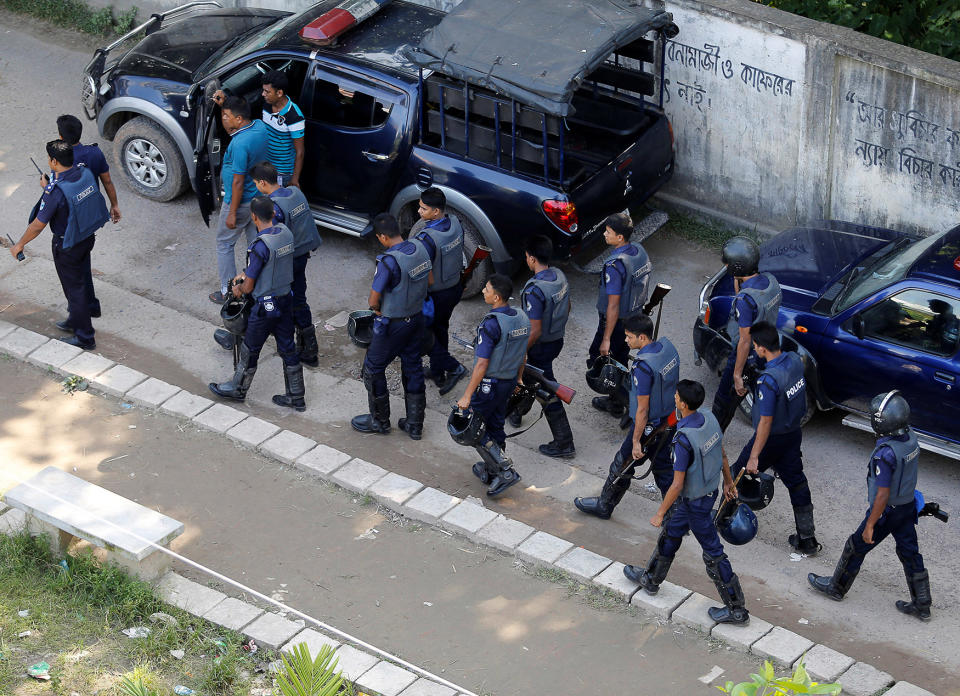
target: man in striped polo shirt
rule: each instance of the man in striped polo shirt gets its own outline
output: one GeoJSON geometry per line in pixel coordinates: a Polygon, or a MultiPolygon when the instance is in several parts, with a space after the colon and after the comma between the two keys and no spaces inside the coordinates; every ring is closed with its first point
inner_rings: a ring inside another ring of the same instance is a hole
{"type": "Polygon", "coordinates": [[[305,122],[302,112],[288,96],[289,82],[286,74],[278,70],[273,70],[263,75],[262,86],[262,94],[265,104],[262,114],[262,120],[268,127],[269,136],[268,151],[268,161],[275,166],[278,172],[278,183],[282,186],[299,186],[299,179],[304,159],[304,144],[305,122]]]}

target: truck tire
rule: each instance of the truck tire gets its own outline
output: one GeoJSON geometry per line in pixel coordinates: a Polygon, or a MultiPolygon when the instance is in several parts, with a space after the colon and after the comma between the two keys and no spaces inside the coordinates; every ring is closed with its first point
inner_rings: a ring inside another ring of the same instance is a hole
{"type": "Polygon", "coordinates": [[[122,172],[122,178],[133,191],[146,198],[163,202],[172,200],[183,193],[189,182],[185,164],[179,151],[172,139],[158,124],[145,116],[138,116],[123,124],[118,130],[114,140],[114,167],[117,172],[122,172]]]}
{"type": "MultiPolygon", "coordinates": [[[[471,260],[476,249],[482,244],[483,240],[476,227],[468,217],[455,208],[448,207],[446,212],[457,216],[464,232],[464,246],[465,266],[471,260]]],[[[479,294],[493,272],[492,260],[488,257],[477,266],[464,289],[462,297],[467,298],[479,294]]]]}

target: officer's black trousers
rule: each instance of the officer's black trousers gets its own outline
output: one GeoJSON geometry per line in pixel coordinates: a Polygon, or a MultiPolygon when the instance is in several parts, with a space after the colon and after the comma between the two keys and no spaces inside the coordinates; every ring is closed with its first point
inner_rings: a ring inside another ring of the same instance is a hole
{"type": "Polygon", "coordinates": [[[94,331],[91,320],[91,310],[99,310],[99,304],[93,290],[91,263],[91,252],[95,243],[95,236],[93,235],[67,249],[62,248],[63,238],[53,234],[52,247],[52,255],[55,266],[68,306],[68,325],[73,328],[78,339],[85,342],[94,341],[94,331]]]}
{"type": "MultiPolygon", "coordinates": [[[[559,340],[545,343],[537,342],[527,350],[527,363],[543,371],[546,378],[552,380],[556,380],[553,369],[553,362],[559,355],[563,347],[563,338],[559,340]]],[[[563,411],[563,403],[558,399],[552,399],[543,409],[548,412],[558,412],[563,411]]]]}
{"type": "Polygon", "coordinates": [[[385,371],[386,367],[398,357],[401,361],[402,384],[406,393],[415,394],[425,393],[425,385],[420,350],[423,315],[419,313],[411,317],[399,318],[375,317],[372,339],[364,359],[363,368],[372,378],[375,396],[381,396],[388,393],[385,371]]]}
{"type": "Polygon", "coordinates": [[[482,417],[486,425],[487,434],[504,450],[506,436],[504,429],[504,424],[506,416],[507,403],[517,383],[515,379],[505,379],[485,378],[471,397],[470,409],[482,417]]]}
{"type": "Polygon", "coordinates": [[[462,286],[458,283],[454,287],[429,293],[434,305],[434,317],[430,329],[436,339],[429,353],[429,370],[431,375],[437,376],[457,369],[460,364],[449,352],[449,325],[453,310],[461,299],[463,290],[462,286]]]}
{"type": "Polygon", "coordinates": [[[906,573],[912,575],[924,570],[923,558],[919,551],[918,539],[916,529],[916,504],[912,501],[898,506],[888,506],[874,527],[873,544],[867,544],[862,536],[870,511],[869,509],[860,525],[850,538],[854,549],[854,553],[847,565],[847,572],[855,575],[859,570],[866,555],[880,544],[887,536],[892,535],[896,543],[896,550],[906,573]]]}
{"type": "Polygon", "coordinates": [[[294,258],[293,263],[293,279],[291,285],[292,297],[292,316],[295,327],[302,329],[312,326],[312,314],[306,296],[307,285],[305,271],[310,256],[308,252],[294,258]]]}
{"type": "MultiPolygon", "coordinates": [[[[654,456],[652,472],[655,483],[663,498],[673,481],[672,452],[671,439],[676,432],[675,428],[667,428],[664,432],[648,441],[644,450],[654,456]]],[[[632,419],[627,429],[627,434],[622,443],[619,452],[625,465],[632,461],[634,425],[632,419]]],[[[629,471],[620,480],[619,487],[625,489],[629,487],[634,470],[632,466],[629,471]]],[[[649,457],[642,465],[644,469],[649,461],[649,457]]]]}
{"type": "Polygon", "coordinates": [[[728,584],[733,576],[732,567],[726,555],[716,527],[713,522],[713,509],[718,493],[715,491],[709,495],[694,499],[678,498],[664,522],[665,532],[659,552],[667,557],[673,558],[681,545],[687,530],[691,531],[701,547],[705,555],[721,559],[718,564],[718,572],[722,581],[728,584]]]}
{"type": "MultiPolygon", "coordinates": [[[[798,429],[784,434],[770,435],[758,458],[758,469],[762,472],[772,468],[787,488],[794,508],[811,505],[812,501],[808,484],[803,468],[801,447],[802,443],[802,430],[798,429]]],[[[731,471],[734,478],[746,464],[750,456],[756,436],[754,434],[743,449],[731,471]]]]}
{"type": "Polygon", "coordinates": [[[251,311],[244,337],[244,344],[250,352],[250,361],[248,368],[256,367],[264,343],[271,333],[276,341],[278,352],[285,365],[293,367],[300,363],[294,337],[294,325],[291,311],[292,297],[288,295],[283,297],[276,297],[271,300],[274,306],[273,311],[267,310],[263,301],[256,302],[251,311]]]}

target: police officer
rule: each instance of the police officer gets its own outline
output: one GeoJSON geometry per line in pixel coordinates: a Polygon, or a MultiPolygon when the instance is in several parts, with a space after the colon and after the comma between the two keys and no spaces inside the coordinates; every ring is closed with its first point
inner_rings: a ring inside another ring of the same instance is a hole
{"type": "Polygon", "coordinates": [[[99,181],[110,202],[110,213],[112,222],[117,223],[121,218],[116,191],[109,172],[109,166],[103,153],[96,143],[89,145],[83,145],[79,142],[82,134],[82,123],[75,115],[65,114],[58,117],[56,121],[59,137],[73,147],[74,155],[74,165],[87,167],[99,181]]]}
{"type": "Polygon", "coordinates": [[[662,530],[655,549],[645,568],[631,565],[625,566],[623,572],[628,579],[639,584],[647,594],[655,595],[664,580],[687,531],[691,531],[701,546],[707,574],[714,583],[725,606],[708,608],[708,615],[717,623],[748,624],[749,617],[740,583],[725,553],[712,518],[712,511],[722,478],[725,500],[737,496],[722,444],[722,431],[711,413],[702,413],[697,410],[704,401],[705,391],[700,383],[690,380],[681,380],[676,387],[675,404],[680,416],[672,442],[673,480],[657,512],[649,522],[662,530]]]}
{"type": "MultiPolygon", "coordinates": [[[[546,236],[538,235],[527,239],[525,246],[525,260],[528,268],[535,274],[525,285],[521,294],[521,304],[527,315],[531,326],[527,349],[527,363],[542,370],[548,379],[555,380],[552,363],[559,355],[563,347],[565,329],[571,306],[568,281],[562,271],[548,265],[553,253],[553,244],[546,236]]],[[[553,437],[553,441],[539,446],[539,451],[544,455],[557,458],[575,457],[575,450],[571,428],[561,401],[553,399],[544,406],[544,412],[553,437]]],[[[519,426],[523,414],[515,410],[509,416],[512,425],[519,426]]]]}
{"type": "Polygon", "coordinates": [[[930,618],[931,597],[928,573],[919,550],[916,528],[917,516],[915,493],[918,476],[919,449],[916,433],[908,426],[910,410],[905,399],[896,390],[875,396],[871,403],[871,424],[878,439],[868,462],[867,489],[869,507],[863,521],[846,542],[832,577],[809,573],[808,581],[814,589],[840,602],[850,589],[867,554],[889,535],[893,535],[896,545],[896,553],[903,566],[911,598],[910,602],[896,601],[896,609],[927,622],[930,618]]]}
{"type": "MultiPolygon", "coordinates": [[[[648,256],[642,246],[628,243],[634,226],[627,212],[609,216],[605,221],[604,240],[612,251],[603,266],[600,278],[597,306],[599,317],[598,327],[589,351],[588,366],[600,355],[610,355],[623,365],[627,363],[629,351],[624,340],[623,320],[641,313],[647,298],[647,287],[652,266],[648,256]]],[[[592,398],[592,406],[617,417],[623,416],[627,409],[628,395],[623,388],[615,395],[592,398]]]]}
{"type": "Polygon", "coordinates": [[[788,490],[795,516],[796,534],[790,535],[788,541],[797,550],[813,556],[822,548],[816,539],[811,494],[803,468],[801,448],[802,440],[801,426],[806,410],[806,392],[803,363],[795,352],[781,352],[779,333],[771,323],[759,322],[750,327],[750,335],[754,351],[767,364],[758,379],[752,414],[755,432],[743,449],[734,467],[734,475],[745,466],[748,475],[773,468],[788,490]]]}
{"type": "Polygon", "coordinates": [[[28,225],[20,240],[9,249],[14,259],[49,223],[52,233],[52,256],[68,306],[69,315],[66,321],[57,323],[58,327],[75,335],[59,339],[66,343],[88,350],[96,347],[91,317],[91,309],[97,301],[93,291],[90,254],[95,243],[95,234],[110,218],[104,198],[91,171],[85,167],[74,166],[74,151],[69,143],[59,139],[47,142],[46,149],[54,178],[45,187],[35,217],[28,225]]]}
{"type": "Polygon", "coordinates": [[[429,254],[433,265],[428,292],[434,307],[434,316],[430,329],[435,339],[429,354],[429,375],[438,387],[440,395],[449,393],[467,373],[466,368],[449,353],[449,324],[452,313],[462,296],[463,288],[460,281],[464,258],[464,234],[458,217],[445,213],[446,199],[444,194],[439,188],[431,187],[421,192],[418,211],[420,218],[411,230],[410,236],[421,241],[429,254]]]}
{"type": "Polygon", "coordinates": [[[252,307],[233,377],[224,383],[209,383],[209,388],[214,394],[232,400],[243,401],[256,373],[260,352],[268,336],[273,335],[284,366],[285,394],[272,396],[273,403],[302,412],[305,408],[305,388],[302,368],[296,349],[291,308],[292,303],[293,257],[295,244],[292,232],[285,225],[273,223],[273,203],[268,197],[259,195],[250,202],[250,214],[258,232],[252,244],[247,249],[247,268],[233,280],[232,291],[234,297],[251,296],[256,303],[252,307]]]}
{"type": "Polygon", "coordinates": [[[635,468],[646,457],[652,460],[652,472],[657,486],[665,498],[674,480],[670,443],[675,429],[668,424],[668,418],[675,409],[675,397],[679,376],[679,355],[674,345],[667,338],[653,339],[654,323],[647,315],[640,314],[623,321],[627,345],[639,351],[631,369],[629,414],[633,425],[616,454],[599,497],[575,498],[573,503],[583,512],[608,520],[615,507],[622,499],[630,485],[635,468]]]}
{"type": "Polygon", "coordinates": [[[726,429],[748,390],[744,383],[744,370],[749,361],[754,368],[758,367],[756,354],[752,352],[749,330],[752,325],[761,321],[776,325],[782,294],[779,284],[774,276],[768,272],[760,273],[758,268],[760,257],[759,249],[753,241],[744,237],[732,237],[723,247],[723,260],[734,279],[736,295],[732,304],[726,328],[732,344],[731,351],[715,395],[712,410],[722,429],[726,429]]]}
{"type": "Polygon", "coordinates": [[[396,357],[400,357],[406,412],[406,417],[399,419],[398,426],[414,440],[421,440],[426,401],[424,378],[420,356],[421,334],[423,323],[422,309],[427,292],[431,263],[429,255],[422,243],[413,239],[404,241],[396,220],[391,214],[380,214],[374,219],[373,226],[376,238],[387,251],[377,256],[377,265],[369,297],[369,308],[377,313],[374,323],[372,339],[363,362],[362,375],[368,396],[369,413],[354,417],[350,423],[356,431],[386,434],[390,432],[390,408],[385,369],[396,357]]]}
{"type": "Polygon", "coordinates": [[[462,411],[470,409],[482,418],[486,426],[484,438],[476,448],[483,460],[473,465],[473,473],[485,484],[489,484],[487,496],[497,496],[522,478],[512,467],[512,461],[504,455],[506,440],[504,425],[508,400],[515,388],[522,373],[530,329],[530,321],[522,310],[511,307],[508,302],[513,290],[512,283],[507,276],[495,273],[491,275],[483,290],[484,301],[492,307],[478,326],[475,347],[474,365],[469,382],[457,405],[462,411]]]}

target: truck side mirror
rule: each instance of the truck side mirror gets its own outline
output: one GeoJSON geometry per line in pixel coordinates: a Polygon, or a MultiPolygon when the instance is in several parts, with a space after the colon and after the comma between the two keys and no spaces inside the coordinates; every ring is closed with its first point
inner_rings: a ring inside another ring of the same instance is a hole
{"type": "Polygon", "coordinates": [[[852,331],[856,335],[858,339],[863,340],[865,333],[864,321],[861,314],[855,314],[852,319],[851,324],[852,331]]]}

